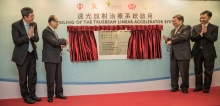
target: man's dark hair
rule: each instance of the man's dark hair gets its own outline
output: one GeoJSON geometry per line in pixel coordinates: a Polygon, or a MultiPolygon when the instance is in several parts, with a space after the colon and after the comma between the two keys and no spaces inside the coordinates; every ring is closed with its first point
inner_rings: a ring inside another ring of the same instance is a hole
{"type": "Polygon", "coordinates": [[[48,23],[52,22],[50,21],[55,21],[55,15],[50,15],[48,19],[48,23]]]}
{"type": "Polygon", "coordinates": [[[184,21],[184,17],[182,15],[178,14],[178,15],[173,16],[173,18],[177,18],[180,22],[181,20],[183,24],[184,21]]]}
{"type": "Polygon", "coordinates": [[[33,9],[29,7],[25,7],[21,9],[21,14],[23,19],[25,15],[27,18],[31,12],[32,13],[33,13],[33,9]]]}
{"type": "Polygon", "coordinates": [[[212,12],[207,10],[205,11],[203,11],[200,15],[208,14],[207,15],[208,17],[212,17],[212,12]]]}

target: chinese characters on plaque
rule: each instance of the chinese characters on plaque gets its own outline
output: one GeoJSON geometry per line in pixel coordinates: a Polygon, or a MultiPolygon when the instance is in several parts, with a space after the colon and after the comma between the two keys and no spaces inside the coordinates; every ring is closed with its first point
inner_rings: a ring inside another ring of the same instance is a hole
{"type": "Polygon", "coordinates": [[[99,44],[99,55],[126,55],[127,53],[127,49],[128,43],[130,36],[131,35],[129,31],[125,30],[121,30],[119,31],[100,31],[98,32],[99,44]]]}

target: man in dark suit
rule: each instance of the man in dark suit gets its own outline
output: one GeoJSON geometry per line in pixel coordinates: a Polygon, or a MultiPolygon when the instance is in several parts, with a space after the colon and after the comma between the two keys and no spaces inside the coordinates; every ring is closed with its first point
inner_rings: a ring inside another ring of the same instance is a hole
{"type": "Polygon", "coordinates": [[[44,29],[42,34],[43,42],[43,55],[42,59],[45,64],[46,73],[47,85],[48,98],[48,102],[52,102],[53,101],[54,89],[54,80],[56,84],[55,90],[56,98],[67,99],[67,97],[63,95],[62,80],[61,64],[62,60],[61,53],[62,48],[66,47],[69,41],[65,38],[59,39],[57,33],[56,35],[55,29],[57,29],[58,23],[58,19],[55,15],[51,15],[48,20],[49,26],[48,26],[44,29]]]}
{"type": "Polygon", "coordinates": [[[39,40],[37,28],[37,25],[34,21],[33,23],[34,18],[34,14],[32,9],[28,7],[24,7],[21,11],[22,17],[23,19],[20,20],[13,23],[12,26],[12,35],[13,41],[15,45],[13,53],[12,60],[13,61],[15,62],[18,69],[19,78],[20,90],[22,97],[26,103],[31,104],[35,103],[35,101],[41,101],[41,98],[39,98],[35,95],[37,78],[36,65],[36,59],[38,59],[37,54],[36,48],[36,44],[33,42],[38,42],[39,40]],[[27,85],[27,81],[28,79],[28,83],[27,85]]]}
{"type": "Polygon", "coordinates": [[[196,81],[195,79],[195,86],[196,88],[192,91],[196,92],[204,90],[202,91],[205,93],[209,93],[210,88],[212,80],[212,76],[214,68],[214,64],[215,58],[217,58],[215,49],[214,42],[217,41],[218,35],[218,26],[214,25],[210,23],[209,22],[212,16],[212,12],[208,11],[203,11],[200,15],[200,24],[194,26],[192,32],[191,41],[195,42],[193,46],[192,52],[192,56],[194,59],[194,63],[195,67],[194,68],[196,81]],[[205,74],[204,81],[204,85],[203,82],[203,67],[202,65],[204,61],[205,74]]]}
{"type": "Polygon", "coordinates": [[[175,92],[179,90],[178,80],[179,78],[179,71],[180,71],[182,79],[182,84],[180,85],[180,89],[181,87],[183,93],[188,93],[189,83],[189,64],[191,57],[190,39],[191,33],[191,26],[183,24],[184,20],[184,17],[181,15],[175,15],[172,19],[172,23],[175,28],[171,31],[171,38],[168,38],[168,37],[164,35],[163,37],[165,40],[167,44],[171,46],[170,54],[171,62],[171,88],[172,86],[171,92],[175,92]]]}

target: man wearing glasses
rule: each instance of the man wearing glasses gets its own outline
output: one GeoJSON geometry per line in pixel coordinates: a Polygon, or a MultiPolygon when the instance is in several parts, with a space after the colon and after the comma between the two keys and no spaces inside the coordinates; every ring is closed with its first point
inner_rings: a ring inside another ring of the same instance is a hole
{"type": "Polygon", "coordinates": [[[66,38],[59,38],[55,31],[56,28],[57,30],[58,24],[58,19],[55,15],[51,15],[48,20],[49,26],[48,26],[44,29],[42,33],[43,43],[42,60],[45,64],[46,74],[48,98],[48,102],[53,102],[54,88],[54,81],[56,85],[55,88],[55,90],[56,98],[65,99],[67,99],[67,97],[63,95],[62,79],[61,64],[62,60],[62,56],[61,54],[62,48],[66,47],[66,46],[69,42],[70,41],[66,38]]]}
{"type": "Polygon", "coordinates": [[[179,90],[179,86],[178,82],[179,76],[179,71],[181,74],[182,82],[180,86],[181,90],[182,88],[182,93],[188,93],[189,83],[189,64],[191,57],[190,37],[191,35],[191,26],[189,25],[184,25],[184,18],[183,16],[178,14],[179,15],[175,15],[172,19],[172,23],[175,28],[172,30],[171,31],[171,38],[168,38],[168,37],[164,35],[163,38],[166,42],[167,45],[171,45],[170,55],[171,65],[170,69],[171,77],[171,88],[172,86],[171,92],[175,92],[179,90]]]}

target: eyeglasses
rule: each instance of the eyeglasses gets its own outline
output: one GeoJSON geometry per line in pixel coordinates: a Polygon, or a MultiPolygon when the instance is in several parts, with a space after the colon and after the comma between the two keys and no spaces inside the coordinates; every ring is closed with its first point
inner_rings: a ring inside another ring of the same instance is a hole
{"type": "Polygon", "coordinates": [[[60,21],[52,20],[57,23],[60,21]]]}

